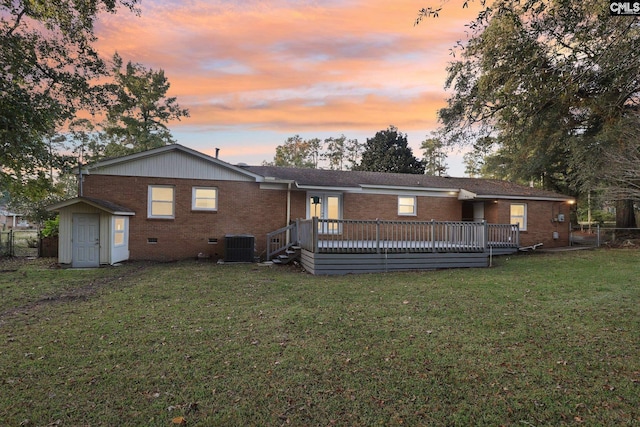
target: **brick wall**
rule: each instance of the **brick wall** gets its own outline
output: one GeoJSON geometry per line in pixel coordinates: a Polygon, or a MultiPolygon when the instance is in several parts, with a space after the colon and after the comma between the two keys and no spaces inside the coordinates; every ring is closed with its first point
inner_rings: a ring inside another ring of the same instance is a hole
{"type": "Polygon", "coordinates": [[[437,220],[460,221],[462,217],[462,204],[454,197],[417,197],[417,216],[402,216],[398,215],[398,195],[393,195],[355,194],[344,194],[343,204],[344,204],[343,219],[376,220],[374,219],[389,220],[428,221],[433,219],[437,220]]]}
{"type": "Polygon", "coordinates": [[[257,256],[264,255],[266,248],[266,234],[286,225],[286,191],[268,190],[261,191],[257,183],[222,181],[93,175],[85,176],[84,189],[84,196],[104,199],[134,210],[136,215],[130,218],[129,244],[131,259],[138,260],[148,259],[165,261],[197,257],[200,252],[214,259],[224,258],[225,234],[250,234],[255,236],[257,256]],[[175,219],[147,219],[148,185],[170,185],[175,187],[175,219]],[[218,208],[217,212],[191,211],[192,186],[218,187],[218,208]],[[157,243],[147,243],[150,238],[157,239],[157,243]],[[217,244],[210,244],[209,239],[217,239],[217,244]]]}
{"type": "Polygon", "coordinates": [[[527,231],[520,231],[520,246],[528,246],[543,243],[543,247],[546,248],[569,246],[570,235],[569,230],[569,204],[561,202],[539,201],[515,201],[501,200],[496,203],[487,203],[485,210],[486,219],[490,222],[506,224],[510,223],[510,207],[512,203],[525,203],[527,206],[527,231]],[[564,222],[557,222],[558,214],[564,214],[565,218],[564,222]],[[558,232],[558,238],[554,240],[554,232],[558,232]],[[491,215],[486,215],[489,210],[491,215]]]}
{"type": "MultiPolygon", "coordinates": [[[[264,257],[266,250],[266,234],[286,225],[287,190],[260,190],[258,183],[223,181],[97,175],[85,176],[84,195],[104,199],[135,210],[136,215],[130,218],[129,246],[132,259],[174,260],[188,258],[196,258],[200,252],[214,259],[224,258],[225,234],[252,234],[256,239],[256,256],[264,257]],[[170,185],[175,187],[176,206],[174,219],[147,219],[148,185],[170,185]],[[193,211],[190,206],[193,186],[218,187],[218,210],[214,212],[193,211]],[[157,243],[149,243],[147,239],[157,239],[157,243]],[[217,244],[211,244],[209,239],[217,239],[217,244]]],[[[463,203],[453,197],[417,197],[417,216],[398,216],[397,211],[397,195],[382,195],[345,193],[343,197],[343,218],[366,220],[406,220],[427,221],[432,219],[447,221],[461,221],[463,214],[463,203]]],[[[528,230],[521,232],[521,246],[544,243],[544,247],[568,246],[569,242],[569,204],[557,202],[529,201],[527,205],[528,230]],[[562,223],[556,221],[558,214],[564,214],[566,220],[562,223]],[[553,231],[558,232],[558,239],[553,238],[553,231]]],[[[491,223],[507,224],[510,220],[510,206],[512,201],[485,202],[485,219],[491,223]]],[[[306,191],[291,191],[291,221],[306,217],[306,191]]]]}

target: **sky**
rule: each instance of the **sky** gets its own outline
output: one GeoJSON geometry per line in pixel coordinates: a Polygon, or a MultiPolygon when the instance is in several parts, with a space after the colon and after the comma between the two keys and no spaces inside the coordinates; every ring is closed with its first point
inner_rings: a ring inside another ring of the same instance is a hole
{"type": "MultiPolygon", "coordinates": [[[[465,39],[465,25],[474,18],[474,11],[462,7],[462,0],[448,0],[438,18],[430,18],[414,27],[418,11],[427,6],[439,6],[441,0],[235,0],[142,0],[140,17],[123,9],[115,15],[102,16],[97,24],[98,49],[103,56],[111,58],[116,51],[124,60],[139,63],[148,69],[163,70],[171,85],[168,96],[176,97],[180,106],[189,110],[191,116],[168,124],[177,143],[213,156],[218,147],[220,159],[233,164],[243,163],[254,165],[273,160],[276,148],[292,136],[299,135],[304,139],[346,136],[362,143],[393,124],[406,136],[415,156],[421,158],[420,144],[438,127],[436,111],[446,105],[447,93],[444,89],[447,64],[452,61],[451,51],[457,40],[465,39]]],[[[455,148],[447,159],[449,175],[463,177],[462,152],[455,148]]]]}

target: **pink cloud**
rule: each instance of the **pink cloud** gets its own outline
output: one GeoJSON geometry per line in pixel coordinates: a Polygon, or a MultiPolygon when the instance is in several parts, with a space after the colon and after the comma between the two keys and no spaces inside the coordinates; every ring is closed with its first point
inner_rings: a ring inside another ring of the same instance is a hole
{"type": "Polygon", "coordinates": [[[428,131],[436,128],[437,110],[445,105],[446,95],[443,88],[450,48],[464,36],[465,24],[475,16],[474,10],[462,9],[462,0],[450,0],[439,18],[426,20],[418,26],[413,25],[418,9],[428,6],[428,0],[388,0],[264,1],[157,0],[141,3],[142,15],[138,17],[123,12],[100,20],[98,32],[100,51],[107,57],[118,51],[124,59],[139,62],[149,68],[164,69],[171,84],[170,95],[177,96],[180,105],[190,109],[191,117],[171,126],[176,129],[218,129],[237,127],[294,133],[302,131],[335,131],[336,135],[352,129],[374,133],[392,123],[400,128],[428,131]]]}

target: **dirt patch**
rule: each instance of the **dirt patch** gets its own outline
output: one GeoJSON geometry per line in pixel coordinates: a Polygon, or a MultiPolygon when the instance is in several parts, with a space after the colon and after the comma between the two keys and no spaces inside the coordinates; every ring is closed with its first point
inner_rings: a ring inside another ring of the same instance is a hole
{"type": "MultiPolygon", "coordinates": [[[[0,327],[8,319],[19,314],[23,315],[40,310],[44,307],[54,304],[60,304],[75,301],[83,301],[88,299],[102,289],[115,283],[123,283],[124,279],[140,272],[150,267],[154,263],[144,262],[136,263],[121,271],[116,267],[102,267],[105,268],[114,268],[114,274],[106,277],[91,280],[87,285],[72,289],[59,294],[44,295],[38,299],[22,306],[13,308],[0,313],[0,327]]],[[[58,269],[59,267],[55,261],[52,265],[49,261],[37,260],[15,259],[8,260],[4,259],[0,263],[0,271],[14,272],[27,263],[37,262],[40,268],[47,268],[58,269]],[[7,264],[13,266],[7,268],[7,264]]]]}

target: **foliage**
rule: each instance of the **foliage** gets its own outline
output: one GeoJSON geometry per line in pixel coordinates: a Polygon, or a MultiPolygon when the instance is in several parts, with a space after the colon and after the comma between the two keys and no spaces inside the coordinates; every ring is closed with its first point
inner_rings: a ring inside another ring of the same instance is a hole
{"type": "Polygon", "coordinates": [[[291,269],[248,265],[213,265],[194,261],[166,264],[125,263],[122,267],[80,270],[50,268],[49,261],[4,261],[0,266],[0,320],[5,331],[0,367],[4,393],[0,394],[0,418],[8,425],[167,425],[180,416],[190,425],[570,425],[632,425],[640,421],[637,389],[640,376],[638,297],[636,279],[640,273],[637,250],[595,250],[497,259],[495,268],[322,277],[310,276],[291,269]]]}
{"type": "Polygon", "coordinates": [[[91,45],[95,41],[94,28],[96,17],[102,13],[114,13],[122,6],[135,11],[136,0],[92,0],[81,2],[37,2],[20,0],[16,1],[1,1],[0,9],[0,138],[2,142],[0,150],[0,186],[9,189],[12,194],[44,191],[50,183],[42,171],[64,168],[69,159],[51,150],[47,140],[53,135],[82,108],[97,108],[99,96],[91,81],[105,74],[105,65],[91,45]]]}
{"type": "Polygon", "coordinates": [[[189,117],[189,112],[178,105],[175,97],[166,97],[170,85],[163,71],[146,70],[142,65],[129,61],[124,69],[122,59],[117,53],[113,59],[112,73],[115,82],[106,86],[110,92],[111,98],[107,110],[107,119],[103,126],[102,141],[98,140],[98,147],[103,148],[96,150],[101,156],[110,157],[122,156],[155,148],[170,144],[175,143],[169,130],[166,125],[170,120],[179,120],[183,117],[189,117]]]}
{"type": "Polygon", "coordinates": [[[55,218],[46,220],[43,227],[41,231],[41,237],[54,237],[58,236],[59,232],[59,222],[60,218],[57,214],[55,218]]]}
{"type": "Polygon", "coordinates": [[[344,134],[337,138],[331,137],[324,140],[326,151],[320,156],[328,162],[329,169],[334,170],[341,170],[350,169],[357,164],[360,158],[360,153],[362,146],[357,139],[347,139],[344,134]]]}
{"type": "Polygon", "coordinates": [[[273,163],[274,166],[284,167],[313,168],[318,167],[314,157],[314,148],[312,144],[320,140],[315,139],[313,140],[305,140],[298,135],[296,135],[287,139],[284,144],[276,147],[276,152],[273,163]]]}
{"type": "Polygon", "coordinates": [[[43,185],[36,190],[36,186],[31,186],[29,193],[21,192],[15,192],[10,195],[8,205],[13,211],[21,213],[32,222],[39,225],[43,224],[47,220],[53,218],[56,214],[47,210],[46,207],[54,203],[77,196],[76,177],[71,174],[66,174],[59,176],[54,180],[41,174],[43,185]]]}
{"type": "Polygon", "coordinates": [[[384,172],[420,174],[424,174],[425,170],[423,163],[414,156],[411,148],[408,146],[407,135],[402,133],[394,126],[389,126],[386,130],[378,131],[373,138],[368,138],[364,146],[361,161],[353,170],[384,172]]]}
{"type": "MultiPolygon", "coordinates": [[[[640,73],[640,28],[635,17],[609,17],[608,3],[594,0],[580,1],[574,0],[558,1],[529,0],[522,2],[499,0],[485,5],[470,26],[471,38],[457,52],[461,56],[449,65],[446,86],[454,90],[446,107],[438,113],[449,142],[469,143],[485,136],[493,136],[497,154],[512,176],[525,181],[542,180],[544,188],[576,193],[594,187],[606,169],[604,153],[626,144],[619,132],[639,108],[640,88],[637,77],[640,73]]],[[[418,17],[435,16],[440,12],[436,9],[423,9],[418,17]]]]}
{"type": "Polygon", "coordinates": [[[612,200],[631,199],[640,203],[640,115],[636,115],[635,119],[637,123],[633,125],[627,126],[620,130],[620,138],[626,142],[625,144],[614,148],[605,153],[604,162],[606,166],[604,173],[604,181],[602,187],[612,200]]]}
{"type": "Polygon", "coordinates": [[[434,137],[428,138],[423,141],[420,148],[423,150],[423,163],[425,167],[425,174],[432,176],[441,176],[445,175],[447,170],[445,145],[439,138],[434,137]]]}
{"type": "Polygon", "coordinates": [[[284,144],[276,147],[276,153],[273,162],[264,162],[264,164],[282,167],[313,168],[318,168],[321,161],[327,161],[329,169],[337,169],[342,170],[357,163],[359,156],[360,145],[357,139],[348,139],[343,135],[337,138],[331,137],[327,138],[323,141],[317,138],[305,140],[299,135],[296,135],[287,139],[284,144]]]}

